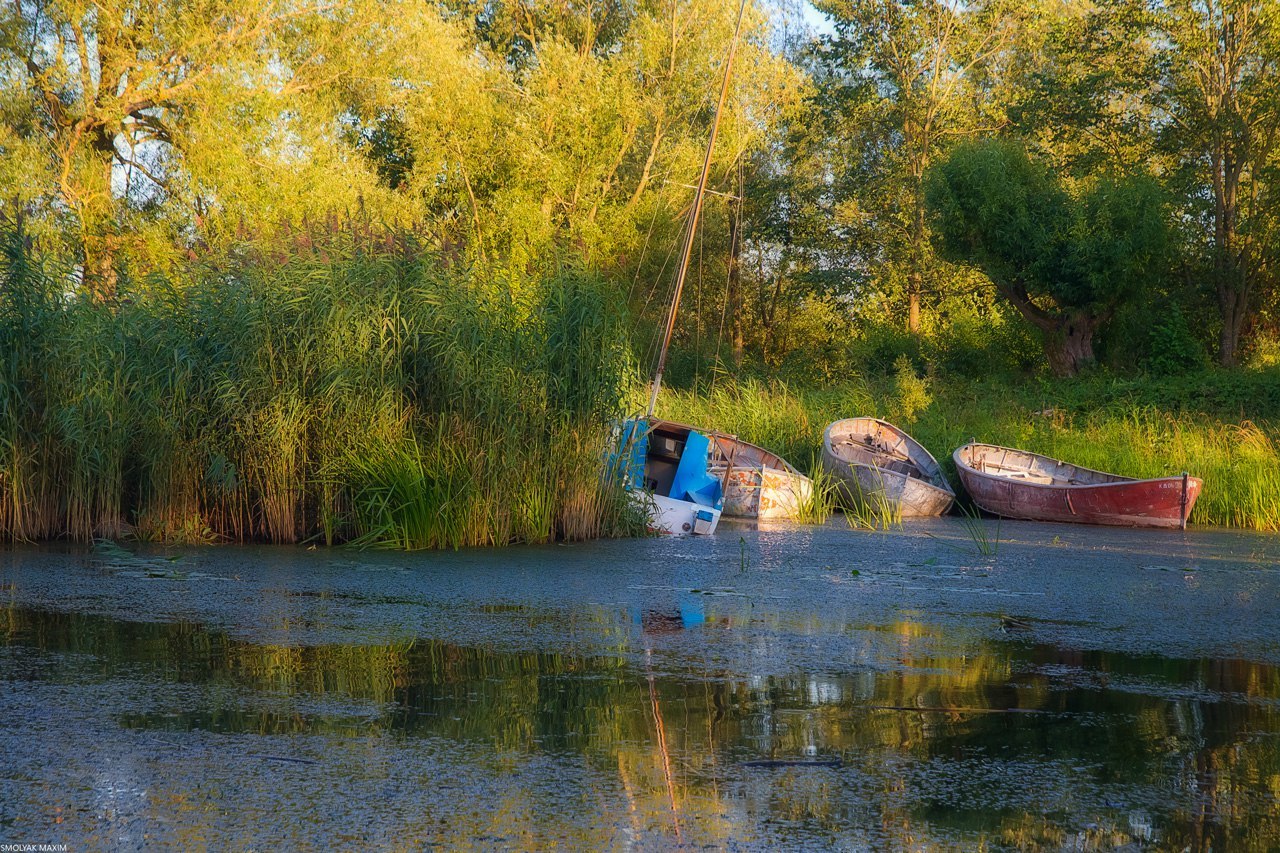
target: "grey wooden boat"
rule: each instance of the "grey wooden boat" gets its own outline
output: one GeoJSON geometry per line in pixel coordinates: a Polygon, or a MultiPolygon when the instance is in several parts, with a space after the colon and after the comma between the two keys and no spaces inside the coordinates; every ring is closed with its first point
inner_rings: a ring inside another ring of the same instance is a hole
{"type": "Polygon", "coordinates": [[[829,425],[824,433],[821,463],[825,471],[835,479],[837,497],[842,506],[851,509],[861,505],[884,509],[902,517],[938,516],[950,509],[955,496],[937,460],[920,444],[904,431],[885,421],[869,417],[858,417],[837,421],[829,425]]]}

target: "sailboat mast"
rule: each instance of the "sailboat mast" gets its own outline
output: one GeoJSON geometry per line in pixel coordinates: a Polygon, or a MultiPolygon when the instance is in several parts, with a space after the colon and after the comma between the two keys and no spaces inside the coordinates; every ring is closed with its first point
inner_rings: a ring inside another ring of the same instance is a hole
{"type": "Polygon", "coordinates": [[[712,156],[722,111],[725,103],[747,0],[742,0],[739,10],[726,64],[722,85],[705,154],[703,166],[695,194],[692,209],[685,231],[683,248],[656,371],[652,382],[647,417],[652,417],[655,411],[669,347],[676,319],[677,311],[687,273],[707,185],[712,156]]]}

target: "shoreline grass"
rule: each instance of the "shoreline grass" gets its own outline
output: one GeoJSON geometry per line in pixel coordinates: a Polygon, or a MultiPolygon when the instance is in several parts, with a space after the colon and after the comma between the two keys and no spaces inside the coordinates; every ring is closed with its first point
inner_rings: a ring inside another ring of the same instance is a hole
{"type": "MultiPolygon", "coordinates": [[[[1189,520],[1194,524],[1280,532],[1280,418],[1238,418],[1182,405],[1188,399],[1204,399],[1190,379],[1180,380],[1187,394],[1173,397],[1177,408],[1130,400],[1143,398],[1132,383],[1092,382],[1065,383],[1052,390],[1029,382],[1021,386],[993,382],[935,381],[931,387],[932,400],[909,421],[900,415],[891,378],[879,383],[857,379],[825,389],[800,389],[751,381],[718,387],[706,393],[665,391],[661,410],[673,418],[726,431],[779,453],[804,468],[828,423],[847,416],[872,415],[899,423],[936,456],[956,489],[960,489],[950,452],[971,439],[1022,448],[1088,467],[1139,478],[1175,475],[1185,471],[1204,480],[1205,486],[1189,520]],[[1114,393],[1118,383],[1133,396],[1114,393]]],[[[1229,411],[1236,398],[1227,394],[1229,411]]],[[[1213,384],[1214,374],[1202,380],[1213,384]]]]}
{"type": "Polygon", "coordinates": [[[883,489],[883,482],[881,478],[881,489],[874,491],[863,490],[860,485],[851,488],[853,501],[844,510],[845,519],[851,528],[877,531],[900,529],[903,525],[903,518],[900,504],[891,499],[883,489]]]}
{"type": "MultiPolygon", "coordinates": [[[[572,269],[521,272],[449,268],[404,242],[372,242],[336,232],[270,257],[248,249],[174,270],[169,277],[122,285],[123,299],[108,307],[68,293],[66,270],[46,270],[18,235],[7,235],[0,267],[0,541],[132,537],[169,542],[347,542],[380,547],[431,548],[570,540],[642,534],[645,520],[602,471],[610,422],[641,396],[627,342],[627,324],[608,285],[572,269]]],[[[1277,377],[1256,373],[1219,373],[1144,383],[1103,377],[1049,385],[915,377],[908,366],[877,380],[852,379],[821,390],[727,379],[704,391],[663,390],[662,415],[731,433],[780,453],[816,479],[803,521],[827,519],[832,505],[815,463],[823,429],[832,420],[865,413],[897,422],[935,453],[955,484],[951,450],[974,437],[1137,478],[1189,473],[1206,481],[1190,522],[1280,532],[1280,394],[1254,394],[1277,377]]]]}
{"type": "Polygon", "coordinates": [[[817,464],[809,464],[810,472],[811,491],[808,496],[800,501],[797,510],[795,520],[801,524],[818,525],[824,524],[837,509],[836,489],[837,484],[833,477],[817,464]]]}

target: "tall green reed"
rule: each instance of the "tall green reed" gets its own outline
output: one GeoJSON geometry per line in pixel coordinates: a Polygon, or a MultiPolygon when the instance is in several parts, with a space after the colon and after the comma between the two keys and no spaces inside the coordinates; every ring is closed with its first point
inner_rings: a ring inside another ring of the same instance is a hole
{"type": "Polygon", "coordinates": [[[808,495],[802,497],[798,504],[795,520],[805,524],[824,524],[834,512],[837,505],[836,495],[837,483],[832,476],[816,464],[810,464],[812,472],[810,477],[811,489],[808,495]]]}
{"type": "Polygon", "coordinates": [[[165,540],[353,541],[402,547],[453,547],[627,534],[643,525],[632,507],[602,475],[602,450],[629,374],[624,326],[603,284],[573,269],[552,269],[540,274],[446,267],[406,239],[372,239],[338,228],[289,245],[246,247],[180,267],[163,277],[123,283],[119,304],[101,306],[76,295],[66,272],[47,271],[19,235],[8,235],[0,284],[0,537],[24,539],[134,535],[165,540]]]}
{"type": "Polygon", "coordinates": [[[887,530],[902,527],[902,517],[901,504],[891,497],[882,480],[878,478],[878,488],[864,488],[860,479],[843,486],[847,498],[844,502],[844,516],[849,526],[856,529],[877,530],[887,530]]]}

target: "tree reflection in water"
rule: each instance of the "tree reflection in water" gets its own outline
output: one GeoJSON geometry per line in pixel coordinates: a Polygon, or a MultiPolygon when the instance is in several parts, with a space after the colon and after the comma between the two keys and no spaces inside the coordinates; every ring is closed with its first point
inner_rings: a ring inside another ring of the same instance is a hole
{"type": "MultiPolygon", "coordinates": [[[[611,637],[618,654],[508,651],[419,640],[370,645],[267,645],[194,624],[120,621],[101,617],[8,607],[1,622],[0,676],[11,682],[82,685],[162,681],[175,691],[171,705],[113,712],[114,723],[128,731],[320,736],[346,750],[364,742],[372,755],[427,740],[480,745],[491,759],[467,772],[500,775],[537,758],[581,768],[589,780],[582,800],[557,807],[553,791],[521,788],[446,826],[426,818],[394,827],[402,837],[465,845],[486,837],[520,839],[535,846],[555,838],[587,846],[758,843],[789,837],[838,844],[1107,848],[1137,842],[1167,847],[1265,849],[1280,845],[1279,669],[1243,660],[1189,660],[1082,651],[1018,642],[968,641],[959,650],[922,622],[906,620],[875,628],[902,642],[892,669],[760,675],[673,663],[662,651],[684,631],[714,631],[720,643],[745,642],[732,619],[708,613],[695,601],[642,613],[592,612],[573,627],[611,637]],[[833,759],[840,762],[800,767],[788,762],[833,759]],[[921,647],[949,651],[921,656],[921,647]]],[[[195,824],[218,817],[182,807],[184,791],[155,789],[147,788],[151,813],[195,824]]],[[[435,791],[420,791],[428,815],[435,791]]]]}

